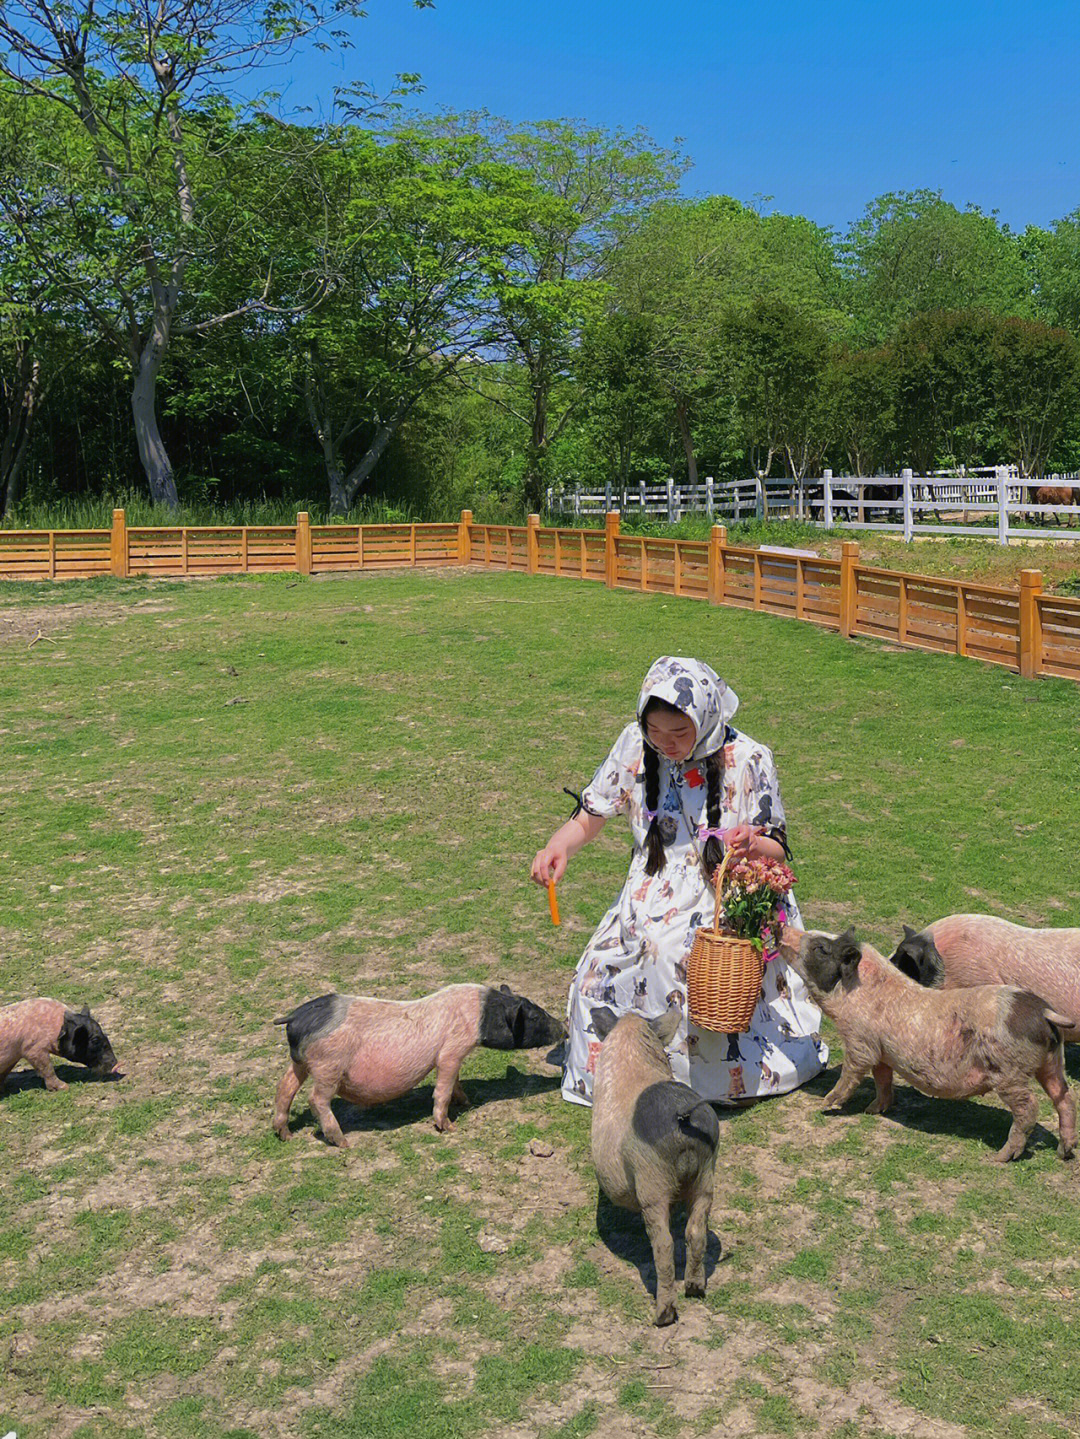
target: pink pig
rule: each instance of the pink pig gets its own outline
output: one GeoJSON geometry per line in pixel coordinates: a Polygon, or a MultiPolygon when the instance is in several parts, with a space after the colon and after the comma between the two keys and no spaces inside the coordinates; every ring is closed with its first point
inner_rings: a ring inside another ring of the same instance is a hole
{"type": "Polygon", "coordinates": [[[314,1080],[311,1102],[328,1143],[349,1147],[329,1104],[335,1094],[365,1109],[403,1096],[435,1068],[434,1123],[440,1131],[452,1125],[447,1113],[451,1100],[463,1105],[469,1103],[458,1078],[463,1059],[475,1048],[523,1049],[554,1045],[566,1037],[565,1027],[545,1010],[503,986],[499,989],[477,984],[457,984],[412,1001],[394,1001],[332,993],[307,1002],[274,1023],[286,1025],[292,1061],[276,1090],[273,1126],[282,1141],[290,1138],[288,1115],[293,1100],[310,1073],[314,1080]]]}
{"type": "Polygon", "coordinates": [[[822,1103],[826,1110],[846,1103],[867,1073],[873,1075],[877,1094],[866,1112],[883,1114],[893,1102],[893,1072],[925,1094],[952,1099],[995,1092],[1013,1114],[1013,1124],[997,1159],[1003,1162],[1021,1156],[1039,1110],[1029,1082],[1036,1079],[1057,1110],[1060,1132],[1059,1156],[1070,1159],[1077,1142],[1076,1106],[1065,1077],[1061,1019],[1041,997],[1013,986],[986,985],[950,992],[921,987],[867,944],[859,945],[851,931],[835,936],[784,925],[779,953],[805,981],[812,998],[836,1025],[845,1046],[840,1079],[822,1103]]]}
{"type": "Polygon", "coordinates": [[[924,986],[954,989],[992,983],[1016,985],[1036,993],[1070,1022],[1063,1030],[1065,1040],[1080,1040],[1080,928],[1026,928],[989,915],[958,914],[939,919],[919,932],[904,924],[905,937],[890,959],[898,968],[924,986]]]}
{"type": "Polygon", "coordinates": [[[85,1006],[81,1012],[73,1011],[63,1003],[49,998],[38,998],[20,1001],[0,1009],[0,1085],[19,1060],[26,1060],[41,1077],[48,1090],[62,1090],[68,1086],[56,1076],[50,1054],[88,1066],[96,1075],[119,1074],[119,1067],[107,1036],[85,1006]]]}

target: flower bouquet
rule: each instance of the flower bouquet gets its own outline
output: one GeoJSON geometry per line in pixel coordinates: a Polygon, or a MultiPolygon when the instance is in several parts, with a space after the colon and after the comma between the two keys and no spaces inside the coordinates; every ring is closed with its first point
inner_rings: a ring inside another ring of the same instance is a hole
{"type": "Polygon", "coordinates": [[[795,875],[784,862],[768,859],[741,859],[728,868],[721,900],[725,926],[738,937],[750,940],[760,952],[775,953],[775,928],[784,924],[788,918],[783,901],[795,883],[795,875]]]}
{"type": "Polygon", "coordinates": [[[774,926],[787,920],[783,900],[796,879],[789,867],[774,860],[741,859],[733,863],[730,849],[715,874],[716,913],[713,927],[697,930],[687,962],[687,1000],[689,1017],[697,1027],[723,1033],[742,1033],[748,1028],[759,998],[764,965],[763,950],[774,947],[774,926]]]}

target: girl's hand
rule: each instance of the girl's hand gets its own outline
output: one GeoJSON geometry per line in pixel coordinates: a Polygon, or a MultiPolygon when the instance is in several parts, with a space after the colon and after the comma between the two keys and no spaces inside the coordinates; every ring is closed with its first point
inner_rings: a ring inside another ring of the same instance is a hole
{"type": "Polygon", "coordinates": [[[756,840],[761,831],[759,827],[743,824],[725,830],[724,836],[725,848],[734,852],[735,859],[750,858],[757,853],[756,840]]]}
{"type": "Polygon", "coordinates": [[[535,855],[531,870],[531,879],[542,887],[546,887],[549,881],[559,882],[566,869],[568,858],[567,847],[552,840],[535,855]]]}

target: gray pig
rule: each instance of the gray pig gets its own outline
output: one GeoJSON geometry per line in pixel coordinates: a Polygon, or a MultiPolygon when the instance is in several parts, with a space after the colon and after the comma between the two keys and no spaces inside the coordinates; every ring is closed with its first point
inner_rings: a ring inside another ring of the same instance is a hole
{"type": "Polygon", "coordinates": [[[1015,985],[1039,994],[1070,1022],[1062,1035],[1067,1040],[1080,1040],[1080,928],[1027,928],[990,915],[954,914],[938,920],[919,932],[904,924],[904,938],[891,957],[892,963],[923,986],[953,989],[993,983],[1015,985]]]}
{"type": "Polygon", "coordinates": [[[893,1102],[893,1071],[924,1094],[953,1099],[995,1092],[1014,1115],[1007,1141],[995,1158],[1003,1162],[1020,1157],[1036,1121],[1038,1106],[1029,1084],[1034,1077],[1048,1094],[1058,1114],[1060,1133],[1059,1156],[1069,1159],[1077,1142],[1076,1106],[1065,1078],[1061,1018],[1038,996],[1012,986],[988,985],[953,991],[922,988],[867,944],[859,945],[851,931],[838,936],[784,926],[778,952],[805,980],[813,1000],[835,1022],[845,1046],[840,1080],[822,1103],[825,1110],[845,1104],[866,1074],[873,1073],[877,1093],[866,1112],[883,1114],[893,1102]]]}
{"type": "Polygon", "coordinates": [[[565,1026],[539,1006],[503,987],[497,989],[477,984],[457,984],[412,1001],[395,1001],[330,993],[304,1003],[274,1023],[285,1025],[292,1061],[279,1084],[275,1098],[273,1126],[280,1139],[289,1139],[288,1115],[294,1097],[310,1073],[314,1080],[311,1101],[327,1143],[349,1147],[329,1104],[335,1094],[363,1108],[402,1097],[435,1068],[434,1123],[439,1131],[450,1127],[449,1102],[468,1103],[458,1077],[463,1059],[477,1046],[506,1050],[547,1047],[565,1038],[565,1026]]]}
{"type": "Polygon", "coordinates": [[[705,1258],[719,1131],[717,1116],[711,1106],[689,1087],[675,1081],[665,1050],[682,1020],[681,1008],[672,1005],[664,1015],[649,1021],[634,1012],[619,1018],[606,1006],[592,1010],[593,1028],[603,1041],[597,1060],[593,1091],[591,1133],[592,1158],[600,1186],[614,1205],[642,1214],[651,1243],[657,1279],[655,1325],[664,1326],[676,1322],[676,1285],[670,1211],[673,1201],[681,1199],[687,1211],[686,1297],[703,1297],[706,1287],[705,1258]]]}
{"type": "Polygon", "coordinates": [[[48,998],[36,998],[20,1001],[0,1009],[0,1085],[19,1060],[26,1060],[43,1079],[46,1089],[56,1091],[68,1087],[56,1074],[50,1056],[54,1055],[89,1067],[95,1075],[119,1074],[119,1067],[105,1032],[86,1007],[81,1012],[72,1011],[64,1003],[48,998]]]}

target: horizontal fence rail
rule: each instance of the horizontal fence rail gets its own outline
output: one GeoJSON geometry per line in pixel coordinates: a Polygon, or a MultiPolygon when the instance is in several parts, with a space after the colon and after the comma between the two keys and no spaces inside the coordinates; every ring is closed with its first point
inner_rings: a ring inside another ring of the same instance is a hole
{"type": "Polygon", "coordinates": [[[536,514],[523,526],[477,524],[466,510],[458,523],[313,526],[302,512],[295,526],[229,527],[128,527],[123,510],[116,510],[111,530],[0,532],[0,580],[47,580],[112,576],[183,577],[241,573],[375,571],[409,567],[460,565],[598,582],[608,587],[668,594],[798,619],[852,637],[877,638],[900,646],[958,654],[1009,668],[1024,676],[1049,675],[1080,681],[1080,599],[1043,594],[1039,571],[1022,570],[1018,590],[894,571],[860,564],[858,543],[845,540],[839,560],[781,546],[741,547],[728,544],[726,527],[714,524],[708,541],[621,534],[619,513],[608,512],[604,529],[542,527],[536,514]]]}
{"type": "Polygon", "coordinates": [[[821,479],[752,479],[717,481],[710,477],[693,486],[668,479],[665,484],[588,490],[578,486],[547,489],[548,512],[586,518],[614,510],[662,517],[672,524],[687,514],[697,513],[736,521],[784,514],[833,528],[886,530],[901,533],[907,541],[920,534],[992,537],[1007,545],[1011,538],[1071,538],[1067,530],[1080,523],[1080,474],[1024,479],[1012,465],[915,476],[910,469],[893,476],[835,476],[827,469],[821,479]],[[1053,497],[1040,502],[1036,497],[1040,489],[1053,497]]]}

